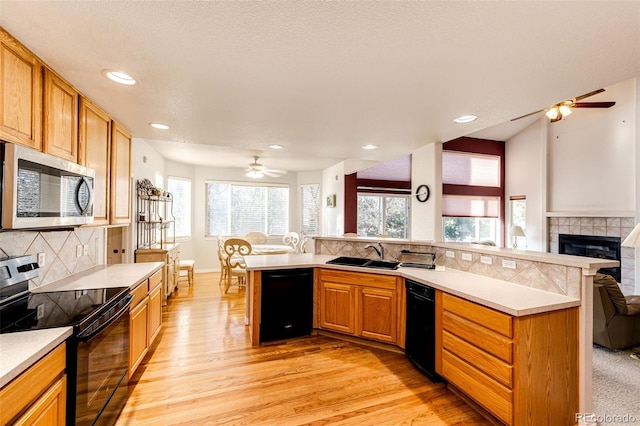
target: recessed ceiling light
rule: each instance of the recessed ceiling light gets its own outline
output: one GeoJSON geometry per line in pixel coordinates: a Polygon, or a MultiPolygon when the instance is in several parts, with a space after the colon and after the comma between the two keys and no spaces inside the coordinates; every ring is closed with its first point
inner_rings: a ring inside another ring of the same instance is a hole
{"type": "Polygon", "coordinates": [[[465,116],[461,116],[453,120],[456,123],[461,124],[468,123],[474,121],[479,117],[475,115],[463,115],[465,116]]]}
{"type": "Polygon", "coordinates": [[[270,147],[269,148],[276,150],[279,150],[284,148],[284,146],[279,144],[272,144],[268,146],[270,147]]]}
{"type": "Polygon", "coordinates": [[[103,73],[109,79],[120,84],[127,85],[133,85],[137,83],[136,79],[127,74],[123,72],[112,70],[104,70],[103,73]]]}
{"type": "Polygon", "coordinates": [[[372,144],[366,144],[368,145],[364,145],[363,144],[362,149],[368,150],[372,150],[377,148],[377,146],[372,144]]]}
{"type": "Polygon", "coordinates": [[[150,123],[149,125],[154,128],[157,129],[166,130],[170,128],[168,125],[160,123],[150,123]]]}

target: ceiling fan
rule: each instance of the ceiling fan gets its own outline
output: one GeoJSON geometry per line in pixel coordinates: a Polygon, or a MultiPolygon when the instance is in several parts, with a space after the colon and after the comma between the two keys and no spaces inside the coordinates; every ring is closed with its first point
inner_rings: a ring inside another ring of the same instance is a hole
{"type": "Polygon", "coordinates": [[[264,166],[258,162],[259,156],[253,156],[254,160],[245,171],[245,176],[255,179],[259,179],[265,176],[272,177],[278,177],[286,174],[287,172],[285,170],[269,169],[264,166]]]}
{"type": "Polygon", "coordinates": [[[567,100],[551,106],[548,108],[539,110],[510,120],[515,121],[544,111],[546,116],[549,118],[551,123],[559,121],[564,117],[572,113],[571,108],[609,108],[615,105],[615,102],[610,101],[608,102],[579,102],[582,100],[605,91],[605,89],[599,89],[594,91],[577,97],[573,99],[567,100]]]}

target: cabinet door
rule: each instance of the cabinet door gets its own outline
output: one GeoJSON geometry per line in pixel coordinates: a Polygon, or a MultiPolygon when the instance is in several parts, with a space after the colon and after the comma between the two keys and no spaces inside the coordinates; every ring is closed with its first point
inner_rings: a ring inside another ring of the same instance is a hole
{"type": "Polygon", "coordinates": [[[78,134],[78,92],[69,84],[50,70],[45,68],[44,89],[44,106],[43,151],[73,162],[77,162],[78,134]]]}
{"type": "Polygon", "coordinates": [[[149,315],[148,298],[145,298],[143,301],[130,311],[130,346],[129,351],[130,355],[129,366],[129,378],[131,378],[147,352],[149,339],[148,330],[149,315]]]}
{"type": "Polygon", "coordinates": [[[111,151],[111,187],[110,220],[111,224],[126,224],[130,223],[131,212],[130,205],[130,193],[131,135],[121,126],[117,123],[113,121],[112,126],[111,151]]]}
{"type": "Polygon", "coordinates": [[[66,376],[63,376],[49,387],[49,389],[30,407],[28,411],[15,422],[16,426],[28,425],[49,426],[61,426],[65,424],[66,412],[66,376]]]}
{"type": "Polygon", "coordinates": [[[389,343],[397,343],[397,292],[390,290],[364,287],[358,290],[358,335],[368,338],[389,343]]]}
{"type": "Polygon", "coordinates": [[[161,329],[162,319],[162,296],[161,290],[162,288],[160,281],[157,286],[149,292],[149,319],[148,330],[149,338],[148,347],[150,347],[161,329]]]}
{"type": "Polygon", "coordinates": [[[330,330],[351,334],[355,334],[356,330],[355,323],[355,288],[351,285],[328,282],[321,282],[320,286],[321,292],[321,303],[320,301],[321,310],[320,317],[321,327],[330,330]]]}
{"type": "Polygon", "coordinates": [[[79,128],[80,130],[78,160],[80,164],[95,170],[94,191],[94,225],[109,225],[110,154],[111,134],[111,119],[106,113],[90,101],[81,96],[80,101],[79,128]]]}
{"type": "Polygon", "coordinates": [[[0,139],[11,142],[28,146],[38,150],[42,149],[42,65],[35,56],[9,34],[0,28],[0,91],[2,99],[0,105],[0,139]]]}

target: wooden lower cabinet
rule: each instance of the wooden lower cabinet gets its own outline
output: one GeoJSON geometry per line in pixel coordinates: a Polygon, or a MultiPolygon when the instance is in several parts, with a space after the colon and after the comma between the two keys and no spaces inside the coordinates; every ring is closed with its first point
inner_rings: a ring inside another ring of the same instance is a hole
{"type": "Polygon", "coordinates": [[[356,303],[355,296],[355,288],[349,284],[343,284],[326,281],[322,281],[320,285],[321,287],[321,303],[320,324],[321,328],[354,335],[356,334],[355,319],[355,307],[356,303]]]}
{"type": "Polygon", "coordinates": [[[162,248],[153,248],[137,249],[135,252],[135,263],[156,262],[164,262],[162,281],[164,282],[162,294],[162,299],[163,305],[166,305],[167,298],[173,293],[178,284],[180,255],[179,244],[164,244],[162,248]]]}
{"type": "Polygon", "coordinates": [[[162,318],[162,300],[161,296],[162,280],[162,271],[158,271],[149,278],[144,280],[130,290],[134,298],[130,308],[129,364],[129,378],[131,378],[140,364],[141,364],[159,332],[161,328],[162,318]]]}
{"type": "Polygon", "coordinates": [[[323,269],[319,269],[320,314],[319,323],[321,328],[387,343],[398,344],[400,332],[399,314],[402,310],[400,293],[402,288],[402,280],[394,276],[323,269]]]}
{"type": "Polygon", "coordinates": [[[514,317],[443,292],[437,291],[436,371],[448,381],[475,401],[503,423],[509,425],[575,424],[575,414],[578,409],[578,307],[519,317],[514,317]]]}
{"type": "Polygon", "coordinates": [[[63,343],[46,355],[40,360],[0,390],[0,424],[31,425],[49,426],[65,424],[66,414],[66,377],[65,373],[66,359],[66,344],[63,343]]]}

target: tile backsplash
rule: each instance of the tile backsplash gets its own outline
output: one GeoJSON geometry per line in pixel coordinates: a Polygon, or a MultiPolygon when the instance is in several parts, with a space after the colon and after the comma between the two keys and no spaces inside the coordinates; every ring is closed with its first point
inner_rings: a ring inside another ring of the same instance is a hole
{"type": "Polygon", "coordinates": [[[45,264],[39,268],[39,276],[30,282],[30,287],[39,287],[67,277],[95,266],[104,263],[104,251],[106,228],[102,227],[88,227],[71,230],[34,231],[10,231],[0,232],[0,257],[4,257],[31,254],[36,262],[38,253],[45,253],[45,264]]]}

